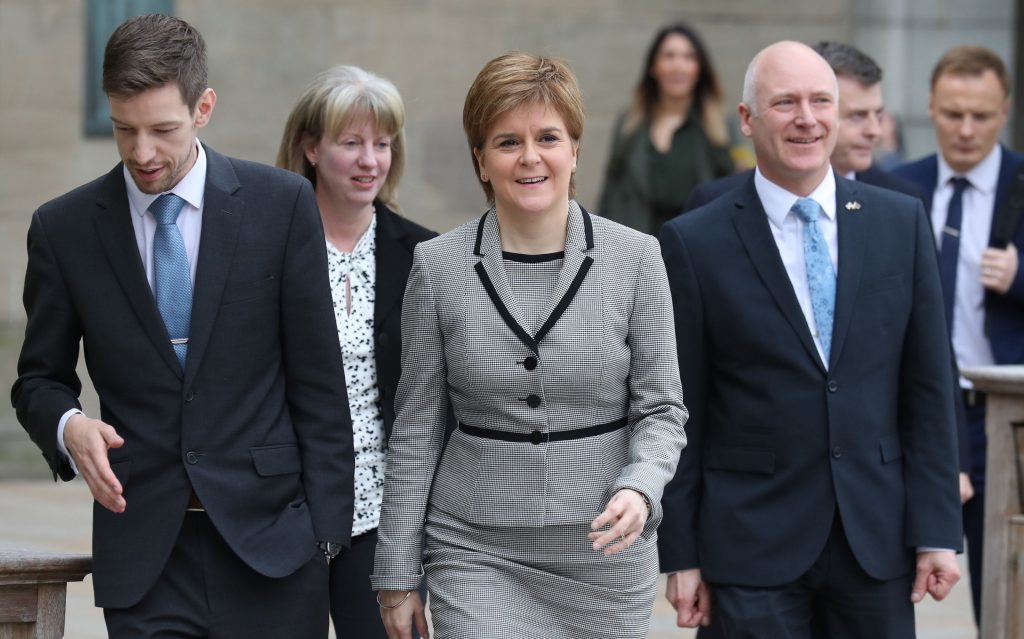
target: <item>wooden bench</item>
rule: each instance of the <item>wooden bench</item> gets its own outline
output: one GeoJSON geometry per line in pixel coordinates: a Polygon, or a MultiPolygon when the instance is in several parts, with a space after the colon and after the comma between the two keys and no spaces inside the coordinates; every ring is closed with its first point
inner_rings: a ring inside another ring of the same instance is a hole
{"type": "Polygon", "coordinates": [[[985,521],[981,639],[1004,639],[1024,637],[1024,366],[995,366],[966,369],[961,372],[973,382],[976,389],[987,394],[986,413],[987,453],[985,507],[985,521]]]}
{"type": "Polygon", "coordinates": [[[91,557],[87,555],[57,554],[7,549],[0,549],[0,639],[58,639],[64,636],[66,590],[68,582],[81,581],[91,572],[91,557]]]}

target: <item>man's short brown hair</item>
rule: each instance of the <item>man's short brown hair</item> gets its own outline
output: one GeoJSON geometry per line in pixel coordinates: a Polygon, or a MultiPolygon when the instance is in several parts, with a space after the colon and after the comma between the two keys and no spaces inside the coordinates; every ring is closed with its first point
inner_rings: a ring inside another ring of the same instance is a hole
{"type": "Polygon", "coordinates": [[[199,31],[179,18],[158,14],[150,14],[132,18],[121,24],[112,34],[106,45],[103,66],[103,91],[109,97],[130,97],[151,88],[158,88],[170,83],[177,83],[184,103],[193,111],[207,86],[207,64],[206,45],[199,31]]]}
{"type": "Polygon", "coordinates": [[[997,76],[1006,96],[1010,96],[1011,84],[1009,74],[1003,61],[996,53],[984,47],[971,45],[963,45],[951,49],[944,54],[935,65],[931,77],[931,89],[934,91],[937,82],[942,75],[956,75],[979,76],[990,70],[997,76]]]}

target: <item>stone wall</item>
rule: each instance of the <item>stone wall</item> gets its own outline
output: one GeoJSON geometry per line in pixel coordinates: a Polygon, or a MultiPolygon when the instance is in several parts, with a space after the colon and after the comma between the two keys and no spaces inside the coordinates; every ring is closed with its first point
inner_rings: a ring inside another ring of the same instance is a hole
{"type": "MultiPolygon", "coordinates": [[[[202,139],[223,153],[273,163],[283,124],[296,97],[315,73],[339,62],[360,65],[394,81],[404,96],[408,112],[408,166],[399,197],[407,216],[443,232],[482,212],[485,200],[474,179],[461,124],[462,100],[472,79],[487,59],[512,49],[565,57],[580,78],[588,114],[577,179],[580,202],[596,208],[613,118],[628,101],[651,36],[662,24],[685,19],[703,34],[732,106],[738,102],[744,69],[753,54],[771,41],[837,39],[852,42],[874,55],[886,70],[885,91],[890,108],[905,121],[910,157],[932,151],[934,144],[926,117],[928,73],[935,60],[949,45],[985,43],[1011,61],[1014,44],[1014,0],[775,0],[518,0],[380,0],[358,3],[342,0],[177,0],[177,13],[203,31],[210,47],[211,83],[219,97],[212,124],[203,131],[202,139]]],[[[85,45],[84,0],[0,0],[0,388],[6,393],[14,379],[24,314],[20,300],[25,263],[25,236],[31,212],[41,203],[109,170],[118,160],[112,139],[83,136],[85,45]]],[[[6,476],[31,471],[45,476],[45,469],[6,402],[0,402],[0,463],[6,476]]],[[[96,412],[96,399],[87,383],[83,398],[88,411],[96,412]]]]}
{"type": "MultiPolygon", "coordinates": [[[[223,153],[273,163],[284,122],[297,95],[317,71],[337,63],[357,64],[395,81],[408,105],[409,158],[399,198],[407,215],[437,230],[447,230],[483,211],[484,198],[474,179],[461,124],[462,100],[471,81],[486,60],[512,49],[565,57],[582,81],[588,114],[577,181],[581,203],[596,208],[613,117],[628,101],[650,38],[664,22],[687,19],[703,33],[728,93],[729,105],[738,102],[744,68],[757,49],[777,39],[850,38],[853,1],[665,0],[523,0],[514,3],[488,0],[377,0],[373,3],[332,0],[177,0],[177,14],[198,26],[210,47],[210,81],[219,98],[211,125],[202,131],[202,139],[223,153]]],[[[30,214],[39,204],[107,171],[118,159],[111,139],[84,138],[82,119],[85,37],[83,0],[0,0],[0,324],[19,326],[24,320],[20,299],[25,259],[24,239],[30,214]]]]}

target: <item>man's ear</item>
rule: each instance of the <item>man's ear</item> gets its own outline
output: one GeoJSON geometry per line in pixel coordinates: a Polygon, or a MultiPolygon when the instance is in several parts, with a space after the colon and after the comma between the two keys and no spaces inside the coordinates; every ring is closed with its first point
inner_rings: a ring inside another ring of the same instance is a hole
{"type": "Polygon", "coordinates": [[[749,138],[752,134],[752,130],[750,124],[750,120],[753,116],[753,115],[749,107],[744,103],[740,103],[738,106],[738,111],[740,119],[740,128],[743,135],[749,138]]]}
{"type": "Polygon", "coordinates": [[[194,119],[195,128],[201,128],[209,122],[216,103],[216,94],[212,88],[206,88],[200,96],[195,108],[194,119]]]}

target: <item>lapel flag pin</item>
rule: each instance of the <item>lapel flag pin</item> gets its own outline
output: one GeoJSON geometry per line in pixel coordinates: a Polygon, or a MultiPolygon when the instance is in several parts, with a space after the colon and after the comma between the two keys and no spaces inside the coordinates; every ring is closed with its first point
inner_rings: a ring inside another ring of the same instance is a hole
{"type": "Polygon", "coordinates": [[[846,210],[855,211],[860,210],[861,204],[857,201],[848,201],[845,205],[846,210]]]}

